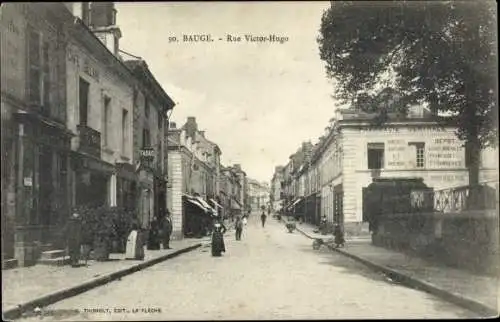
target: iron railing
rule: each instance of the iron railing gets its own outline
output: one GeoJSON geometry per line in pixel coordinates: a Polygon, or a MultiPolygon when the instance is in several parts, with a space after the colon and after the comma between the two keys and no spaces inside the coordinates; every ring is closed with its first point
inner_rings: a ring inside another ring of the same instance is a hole
{"type": "Polygon", "coordinates": [[[483,184],[475,186],[464,186],[438,190],[412,190],[408,193],[394,196],[390,196],[386,194],[381,194],[380,205],[383,214],[396,213],[438,212],[441,213],[456,213],[465,211],[480,210],[489,210],[497,208],[498,198],[498,182],[495,187],[487,184],[483,184]]]}

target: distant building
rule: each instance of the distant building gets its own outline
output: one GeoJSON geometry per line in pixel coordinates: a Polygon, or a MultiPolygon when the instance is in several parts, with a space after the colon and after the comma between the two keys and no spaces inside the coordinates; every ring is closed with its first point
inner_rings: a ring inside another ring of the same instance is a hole
{"type": "Polygon", "coordinates": [[[193,231],[193,225],[196,225],[197,219],[192,219],[196,216],[208,221],[216,214],[222,214],[221,198],[217,190],[221,152],[217,145],[205,138],[205,132],[199,131],[195,117],[188,117],[187,121],[180,129],[173,122],[169,131],[168,155],[169,175],[170,180],[167,195],[168,204],[170,205],[174,224],[173,235],[178,239],[193,231]]]}
{"type": "Polygon", "coordinates": [[[284,166],[276,166],[274,172],[273,176],[271,180],[270,193],[270,203],[272,208],[274,212],[280,211],[283,207],[282,192],[281,188],[283,179],[283,172],[284,166]]]}
{"type": "Polygon", "coordinates": [[[221,167],[221,195],[223,200],[224,212],[225,217],[234,220],[235,216],[243,214],[243,204],[241,200],[242,191],[243,189],[242,184],[237,172],[233,167],[221,167]]]}
{"type": "Polygon", "coordinates": [[[253,179],[247,178],[247,195],[248,205],[253,211],[257,211],[261,209],[261,207],[265,207],[267,209],[269,206],[269,197],[270,191],[268,183],[262,183],[257,181],[253,179]]]}

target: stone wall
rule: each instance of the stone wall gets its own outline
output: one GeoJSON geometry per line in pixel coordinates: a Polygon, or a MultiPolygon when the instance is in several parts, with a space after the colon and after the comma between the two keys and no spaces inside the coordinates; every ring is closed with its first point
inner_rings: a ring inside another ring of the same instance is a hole
{"type": "Polygon", "coordinates": [[[381,216],[377,231],[372,234],[372,241],[375,245],[394,249],[415,254],[454,267],[466,269],[480,273],[497,274],[499,266],[499,224],[498,215],[496,210],[455,213],[432,213],[396,214],[381,216]]]}

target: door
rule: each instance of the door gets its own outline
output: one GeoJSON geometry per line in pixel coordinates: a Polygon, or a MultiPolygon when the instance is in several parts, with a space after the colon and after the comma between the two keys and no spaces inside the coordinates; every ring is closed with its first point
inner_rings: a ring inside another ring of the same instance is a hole
{"type": "Polygon", "coordinates": [[[44,226],[48,226],[53,224],[52,219],[52,210],[51,205],[53,198],[54,187],[53,168],[53,152],[51,148],[47,146],[40,146],[39,163],[39,202],[38,215],[40,219],[40,224],[44,226]]]}
{"type": "Polygon", "coordinates": [[[343,226],[344,221],[343,214],[343,192],[341,187],[336,188],[335,190],[334,188],[334,222],[339,224],[339,225],[343,226]]]}

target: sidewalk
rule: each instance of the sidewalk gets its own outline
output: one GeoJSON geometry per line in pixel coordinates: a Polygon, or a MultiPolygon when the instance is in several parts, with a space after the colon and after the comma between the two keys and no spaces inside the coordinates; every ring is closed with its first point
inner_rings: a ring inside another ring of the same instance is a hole
{"type": "Polygon", "coordinates": [[[2,271],[2,311],[4,315],[13,316],[37,306],[48,305],[64,298],[76,295],[84,291],[145,268],[182,253],[196,248],[209,241],[208,237],[200,239],[186,239],[178,241],[174,240],[170,242],[172,249],[151,251],[146,249],[144,261],[136,260],[124,260],[125,254],[110,254],[110,261],[102,262],[89,260],[86,267],[73,268],[68,265],[62,266],[35,265],[28,267],[21,267],[2,271]]]}
{"type": "MultiPolygon", "coordinates": [[[[498,297],[499,286],[498,278],[492,277],[475,275],[469,272],[434,263],[395,251],[371,245],[371,239],[352,239],[346,238],[346,247],[333,250],[357,260],[374,269],[385,273],[394,280],[415,288],[428,292],[476,312],[490,316],[498,316],[498,297]]],[[[299,224],[296,229],[310,238],[326,238],[312,231],[317,228],[307,224],[299,224]]]]}

